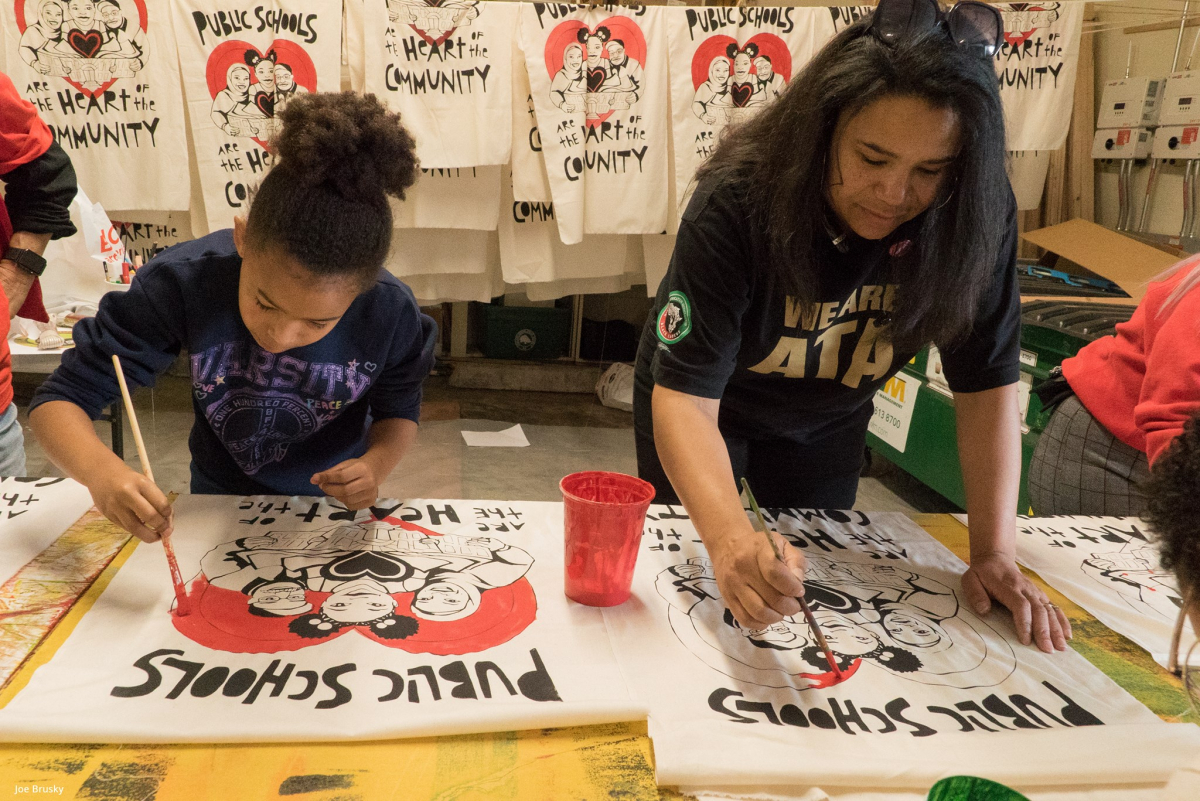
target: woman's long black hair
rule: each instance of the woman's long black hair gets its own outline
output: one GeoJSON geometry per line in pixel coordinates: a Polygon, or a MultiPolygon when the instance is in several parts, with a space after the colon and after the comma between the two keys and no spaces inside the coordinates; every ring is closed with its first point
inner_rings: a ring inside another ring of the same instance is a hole
{"type": "Polygon", "coordinates": [[[929,342],[948,344],[967,333],[990,279],[1008,227],[1009,187],[1005,171],[1004,117],[993,63],[956,47],[942,29],[910,37],[890,47],[869,34],[869,17],[848,27],[828,43],[790,83],[781,97],[750,120],[727,129],[710,159],[698,170],[697,179],[716,173],[736,176],[745,187],[748,206],[768,233],[770,276],[806,309],[816,302],[821,266],[816,250],[826,233],[828,159],[832,157],[836,126],[878,99],[889,96],[913,97],[955,112],[960,126],[960,151],[948,169],[943,191],[924,214],[912,259],[906,259],[888,336],[898,346],[917,348],[929,342]]]}

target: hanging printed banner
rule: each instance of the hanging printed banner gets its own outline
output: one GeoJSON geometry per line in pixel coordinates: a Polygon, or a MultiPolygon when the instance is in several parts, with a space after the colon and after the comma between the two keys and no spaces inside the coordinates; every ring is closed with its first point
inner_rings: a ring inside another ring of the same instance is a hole
{"type": "Polygon", "coordinates": [[[407,190],[405,201],[390,200],[393,212],[393,224],[395,228],[415,228],[495,230],[500,213],[501,167],[497,166],[441,169],[421,169],[415,184],[407,190]]]}
{"type": "MultiPolygon", "coordinates": [[[[994,58],[1006,120],[1007,148],[1012,151],[1054,150],[1063,146],[1069,129],[1083,20],[1084,3],[1078,2],[995,4],[1004,17],[1003,43],[994,58]]],[[[872,13],[873,6],[829,7],[835,29],[839,31],[872,13]]]]}
{"type": "Polygon", "coordinates": [[[1009,153],[1006,167],[1010,183],[1016,199],[1018,211],[1034,210],[1040,206],[1048,173],[1050,158],[1050,151],[1018,151],[1009,153]]]}
{"type": "Polygon", "coordinates": [[[174,3],[176,36],[207,222],[211,230],[230,227],[233,216],[246,214],[253,195],[274,160],[267,144],[279,125],[276,114],[296,94],[340,90],[341,9],[286,0],[264,3],[245,0],[180,0],[174,3]]]}
{"type": "Polygon", "coordinates": [[[927,788],[940,777],[962,773],[1018,785],[1079,784],[1082,770],[1093,783],[1165,780],[1173,766],[1193,756],[1200,742],[1200,728],[1164,723],[1073,650],[1048,654],[1018,642],[1010,615],[998,608],[982,618],[965,605],[960,577],[967,567],[904,515],[789,510],[769,517],[769,522],[806,555],[805,596],[841,671],[835,674],[801,614],[761,630],[742,628],[726,607],[711,563],[686,513],[673,507],[652,506],[645,525],[631,602],[604,611],[616,655],[636,694],[649,705],[658,782],[669,785],[841,785],[927,788]]]}
{"type": "MultiPolygon", "coordinates": [[[[1017,518],[1017,559],[1107,626],[1145,648],[1156,662],[1165,667],[1169,659],[1171,637],[1183,603],[1175,577],[1160,568],[1158,549],[1151,539],[1152,535],[1140,519],[1105,517],[1017,518]]],[[[1184,656],[1197,638],[1186,623],[1179,657],[1184,656]]]]}
{"type": "Polygon", "coordinates": [[[664,8],[670,42],[672,122],[676,194],[685,207],[696,170],[712,152],[725,126],[745,120],[777,98],[821,46],[833,35],[833,25],[828,8],[713,7],[709,8],[664,8]]]}
{"type": "Polygon", "coordinates": [[[515,3],[463,0],[365,0],[366,89],[401,113],[404,123],[416,139],[418,160],[425,168],[453,168],[508,164],[510,157],[511,104],[513,44],[518,9],[515,3]]]}
{"type": "Polygon", "coordinates": [[[542,157],[542,148],[540,132],[524,54],[519,49],[514,53],[512,76],[512,177],[514,198],[530,202],[550,203],[551,197],[545,162],[542,157]]]}
{"type": "Polygon", "coordinates": [[[621,276],[625,273],[626,237],[619,235],[587,235],[579,245],[564,245],[558,236],[554,204],[513,199],[511,180],[504,183],[503,204],[498,228],[502,271],[506,283],[516,285],[579,279],[621,276]]]}
{"type": "Polygon", "coordinates": [[[161,250],[192,239],[188,214],[183,213],[159,212],[145,212],[135,215],[123,215],[125,219],[111,221],[130,259],[139,255],[143,262],[148,261],[161,250]]]}
{"type": "Polygon", "coordinates": [[[0,6],[5,39],[5,71],[21,94],[34,105],[71,159],[79,181],[93,200],[111,209],[188,209],[189,189],[187,178],[179,179],[179,166],[187,164],[186,134],[171,19],[163,3],[148,10],[146,0],[11,0],[0,6]]]}
{"type": "Polygon", "coordinates": [[[1004,43],[995,57],[1007,125],[1007,146],[1010,151],[1055,150],[1064,146],[1070,125],[1082,27],[1084,4],[1080,2],[1060,3],[1042,3],[1000,4],[1005,24],[1004,43]]]}
{"type": "Polygon", "coordinates": [[[584,6],[534,3],[520,5],[520,47],[525,57],[560,236],[564,244],[579,244],[584,234],[659,233],[667,224],[668,136],[667,46],[661,7],[584,6]]]}
{"type": "Polygon", "coordinates": [[[160,547],[140,545],[62,646],[0,713],[0,740],[48,742],[292,741],[417,736],[589,724],[639,718],[644,712],[631,702],[610,650],[599,610],[570,603],[562,593],[562,504],[455,501],[387,501],[358,513],[314,498],[183,496],[175,505],[175,550],[189,584],[187,615],[175,609],[160,547]]]}

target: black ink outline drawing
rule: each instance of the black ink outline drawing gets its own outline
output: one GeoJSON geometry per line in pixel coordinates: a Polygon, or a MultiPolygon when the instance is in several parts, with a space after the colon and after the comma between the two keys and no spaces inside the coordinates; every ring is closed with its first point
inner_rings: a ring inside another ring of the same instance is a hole
{"type": "Polygon", "coordinates": [[[1129,542],[1118,551],[1092,554],[1081,563],[1081,570],[1090,577],[1118,595],[1124,603],[1138,614],[1172,623],[1176,620],[1182,603],[1177,583],[1170,573],[1156,569],[1158,558],[1156,551],[1146,544],[1129,542]]]}
{"type": "MultiPolygon", "coordinates": [[[[890,675],[919,683],[964,689],[999,685],[1015,671],[1016,657],[1010,645],[993,629],[960,605],[954,591],[937,580],[890,564],[809,556],[805,584],[809,603],[849,682],[860,669],[883,670],[890,675]]],[[[656,590],[667,601],[670,626],[684,646],[712,668],[736,680],[760,686],[803,690],[827,687],[835,683],[802,617],[790,618],[758,632],[739,627],[721,599],[710,559],[697,557],[663,570],[656,579],[656,590]]]]}
{"type": "Polygon", "coordinates": [[[89,90],[95,90],[114,80],[135,77],[146,65],[145,33],[140,26],[140,11],[135,4],[126,0],[124,9],[120,0],[69,0],[65,3],[55,0],[33,0],[25,4],[27,25],[18,44],[19,55],[26,64],[42,75],[66,78],[89,90]]]}

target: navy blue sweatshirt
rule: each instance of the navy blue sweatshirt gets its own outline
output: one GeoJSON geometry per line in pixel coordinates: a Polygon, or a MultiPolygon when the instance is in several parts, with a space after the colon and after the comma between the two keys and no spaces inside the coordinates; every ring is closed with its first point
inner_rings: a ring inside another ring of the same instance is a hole
{"type": "Polygon", "coordinates": [[[188,441],[192,455],[193,491],[222,491],[233,494],[322,495],[310,481],[311,475],[364,453],[370,421],[396,417],[418,421],[422,381],[431,369],[437,335],[435,321],[421,313],[410,289],[382,269],[373,287],[358,296],[331,331],[311,345],[274,355],[258,346],[241,319],[237,303],[241,262],[229,229],[166,250],[141,269],[127,292],[106,294],[95,317],[81,321],[74,328],[75,347],[64,353],[62,364],[35,393],[30,410],[47,401],[64,400],[77,404],[94,420],[120,395],[110,356],[118,354],[130,386],[152,386],[183,349],[189,353],[195,421],[188,441]]]}

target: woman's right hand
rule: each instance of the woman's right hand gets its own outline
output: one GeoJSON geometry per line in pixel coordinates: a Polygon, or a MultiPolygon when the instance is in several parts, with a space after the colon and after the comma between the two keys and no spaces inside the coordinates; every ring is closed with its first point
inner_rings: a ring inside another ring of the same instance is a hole
{"type": "Polygon", "coordinates": [[[173,531],[173,510],[167,497],[150,479],[122,464],[123,469],[98,476],[87,484],[97,509],[110,520],[147,543],[154,542],[173,531]]]}
{"type": "Polygon", "coordinates": [[[804,593],[803,579],[805,564],[805,557],[776,532],[771,533],[785,558],[780,562],[765,537],[748,526],[707,544],[719,588],[726,605],[740,624],[747,629],[760,630],[778,622],[785,617],[801,613],[801,607],[796,598],[804,593]]]}

